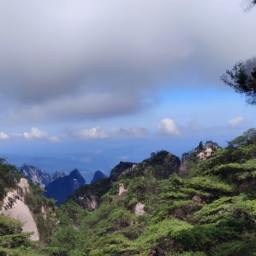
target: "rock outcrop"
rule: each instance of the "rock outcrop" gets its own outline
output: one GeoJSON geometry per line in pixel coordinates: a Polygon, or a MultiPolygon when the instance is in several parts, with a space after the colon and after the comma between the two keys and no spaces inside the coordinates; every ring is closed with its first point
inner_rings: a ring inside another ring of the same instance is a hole
{"type": "Polygon", "coordinates": [[[206,141],[204,145],[202,141],[201,141],[197,147],[188,152],[182,154],[182,158],[180,166],[179,165],[178,175],[183,178],[187,176],[189,172],[189,164],[192,162],[202,161],[212,157],[215,151],[221,149],[221,147],[216,143],[209,140],[210,141],[206,141]]]}
{"type": "Polygon", "coordinates": [[[93,183],[104,178],[108,178],[109,177],[105,174],[106,173],[100,170],[97,170],[94,175],[93,179],[92,179],[91,183],[93,183]]]}
{"type": "Polygon", "coordinates": [[[139,216],[145,214],[145,210],[144,209],[145,205],[139,202],[135,205],[133,212],[136,216],[139,216]]]}
{"type": "Polygon", "coordinates": [[[119,186],[119,196],[120,196],[124,193],[128,191],[129,190],[126,190],[123,183],[120,183],[119,186]]]}
{"type": "Polygon", "coordinates": [[[23,164],[17,171],[23,175],[24,176],[28,178],[29,182],[31,182],[40,187],[43,188],[52,181],[51,175],[50,175],[43,170],[37,167],[31,165],[23,164]]]}
{"type": "Polygon", "coordinates": [[[26,197],[31,193],[29,185],[27,180],[23,178],[22,177],[20,181],[17,185],[16,190],[11,191],[6,194],[8,195],[4,198],[4,202],[0,214],[10,217],[19,221],[23,224],[22,229],[23,232],[33,232],[33,233],[30,237],[31,240],[39,240],[39,234],[35,221],[31,212],[25,202],[26,197]]]}
{"type": "Polygon", "coordinates": [[[118,180],[119,176],[127,169],[129,168],[133,168],[134,167],[134,163],[132,162],[123,162],[121,161],[120,163],[113,168],[110,174],[110,182],[112,183],[118,180]]]}
{"type": "Polygon", "coordinates": [[[94,210],[98,207],[99,203],[99,198],[94,195],[89,195],[91,196],[83,197],[78,197],[78,202],[81,206],[90,211],[94,210]]]}
{"type": "Polygon", "coordinates": [[[48,198],[53,198],[58,201],[55,204],[59,205],[63,203],[67,198],[70,195],[78,188],[84,185],[86,182],[79,170],[75,169],[69,175],[64,177],[60,177],[56,179],[45,187],[46,193],[43,195],[48,198]]]}
{"type": "Polygon", "coordinates": [[[199,151],[201,151],[197,148],[196,147],[196,151],[199,152],[197,155],[198,160],[201,161],[205,160],[211,157],[212,157],[212,156],[214,152],[215,151],[219,149],[221,149],[221,148],[218,144],[211,141],[206,141],[203,147],[203,149],[200,153],[199,151]]]}

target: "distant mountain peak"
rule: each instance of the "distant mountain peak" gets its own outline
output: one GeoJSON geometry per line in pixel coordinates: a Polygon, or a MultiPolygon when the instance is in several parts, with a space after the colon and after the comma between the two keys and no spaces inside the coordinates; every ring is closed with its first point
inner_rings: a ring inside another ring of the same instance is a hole
{"type": "Polygon", "coordinates": [[[108,177],[105,172],[101,170],[97,170],[94,174],[94,176],[91,182],[92,183],[93,183],[104,178],[108,178],[108,177]]]}
{"type": "Polygon", "coordinates": [[[46,192],[45,196],[49,198],[54,198],[58,202],[55,204],[59,205],[63,203],[68,197],[71,194],[78,188],[85,184],[86,184],[86,182],[83,176],[79,170],[77,169],[73,169],[68,176],[60,177],[54,180],[45,187],[46,192]]]}

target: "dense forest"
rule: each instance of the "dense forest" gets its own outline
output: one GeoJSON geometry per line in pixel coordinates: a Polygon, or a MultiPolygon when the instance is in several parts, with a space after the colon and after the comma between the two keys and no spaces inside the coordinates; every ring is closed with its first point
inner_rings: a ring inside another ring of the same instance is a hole
{"type": "MultiPolygon", "coordinates": [[[[242,135],[229,142],[227,148],[215,149],[210,157],[205,160],[199,160],[198,155],[203,149],[201,144],[194,150],[183,156],[188,170],[187,176],[181,175],[176,165],[169,172],[166,163],[173,155],[164,150],[151,154],[151,157],[134,166],[123,170],[114,182],[110,177],[82,187],[75,192],[66,202],[59,207],[55,206],[53,200],[44,198],[42,189],[31,184],[33,191],[26,200],[35,218],[40,234],[40,241],[33,242],[28,239],[29,234],[21,232],[21,224],[17,221],[0,215],[0,255],[123,255],[173,255],[194,256],[212,255],[216,256],[239,255],[256,255],[256,129],[251,129],[242,135]],[[96,209],[90,210],[78,202],[80,197],[97,198],[98,202],[96,209]],[[47,209],[47,213],[44,217],[38,209],[43,204],[47,209]],[[120,183],[125,189],[120,193],[120,183]],[[135,209],[139,204],[140,209],[137,213],[135,209]]],[[[1,201],[9,189],[15,188],[15,183],[21,177],[15,171],[15,167],[1,159],[0,165],[1,201]]]]}

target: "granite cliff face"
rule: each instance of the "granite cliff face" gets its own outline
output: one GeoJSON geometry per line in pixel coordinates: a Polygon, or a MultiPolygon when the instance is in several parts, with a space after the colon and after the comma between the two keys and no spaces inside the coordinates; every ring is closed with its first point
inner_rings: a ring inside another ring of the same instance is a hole
{"type": "Polygon", "coordinates": [[[61,177],[60,177],[56,179],[45,187],[46,193],[43,195],[48,198],[53,198],[58,201],[55,204],[59,205],[63,203],[67,198],[70,195],[77,189],[85,184],[86,182],[79,170],[75,169],[67,176],[61,177]]]}
{"type": "Polygon", "coordinates": [[[28,178],[29,182],[31,182],[40,187],[43,188],[49,183],[50,183],[52,179],[51,175],[50,175],[43,170],[37,167],[31,165],[23,164],[17,171],[23,175],[24,176],[28,178]]]}
{"type": "Polygon", "coordinates": [[[30,237],[31,240],[39,240],[39,232],[33,216],[28,206],[25,201],[27,197],[31,194],[31,190],[27,180],[23,178],[21,178],[19,182],[16,186],[16,189],[9,191],[3,201],[2,211],[1,209],[0,214],[1,214],[5,216],[10,217],[19,221],[23,224],[22,231],[25,232],[33,232],[33,233],[30,237]]]}
{"type": "Polygon", "coordinates": [[[93,183],[104,178],[108,178],[109,177],[105,174],[106,173],[100,170],[97,170],[94,175],[93,179],[92,179],[91,183],[93,183]]]}

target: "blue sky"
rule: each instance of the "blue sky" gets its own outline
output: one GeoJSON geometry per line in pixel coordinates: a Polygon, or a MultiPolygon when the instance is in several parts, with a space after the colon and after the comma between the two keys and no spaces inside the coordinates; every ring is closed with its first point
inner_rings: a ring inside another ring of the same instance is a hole
{"type": "Polygon", "coordinates": [[[213,140],[225,147],[227,141],[241,134],[248,129],[256,126],[255,106],[246,105],[245,99],[221,82],[220,77],[227,69],[231,69],[237,61],[249,59],[255,56],[256,33],[252,33],[256,25],[255,8],[246,14],[243,10],[246,1],[223,0],[211,1],[196,0],[160,1],[147,0],[67,1],[51,1],[35,2],[31,0],[0,2],[0,106],[2,110],[0,114],[0,155],[18,166],[24,163],[35,165],[50,173],[56,170],[64,170],[68,172],[76,168],[82,171],[87,181],[91,180],[93,172],[100,168],[108,174],[113,167],[121,161],[140,161],[148,157],[152,151],[165,149],[178,156],[198,145],[200,141],[213,140]]]}

